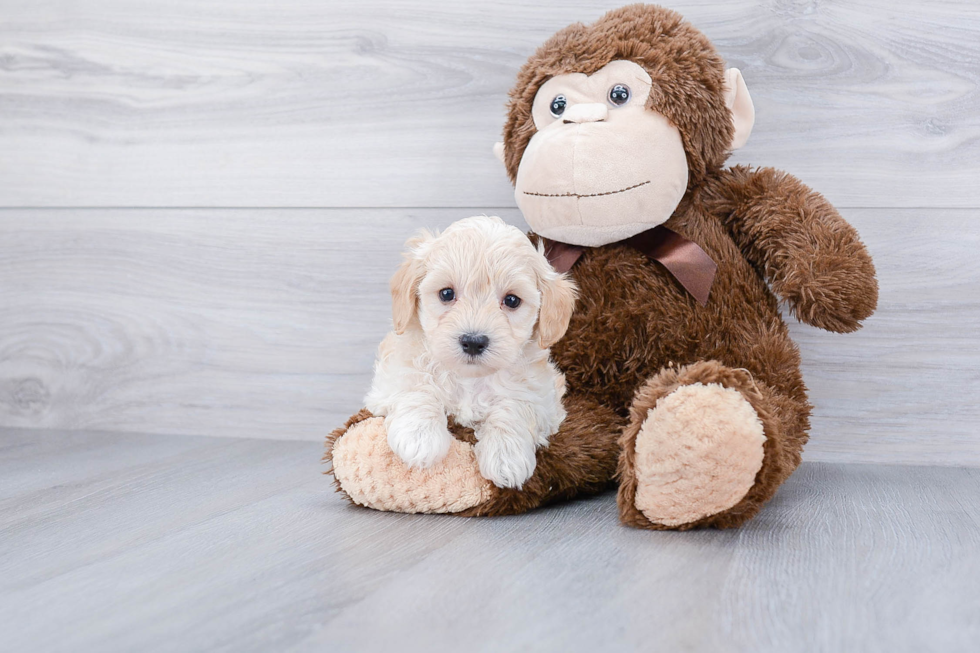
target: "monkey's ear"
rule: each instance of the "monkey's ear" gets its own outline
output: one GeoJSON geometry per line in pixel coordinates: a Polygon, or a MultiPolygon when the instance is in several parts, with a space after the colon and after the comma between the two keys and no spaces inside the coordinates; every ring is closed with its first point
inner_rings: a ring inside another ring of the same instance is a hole
{"type": "Polygon", "coordinates": [[[493,146],[493,152],[497,159],[502,163],[504,163],[504,146],[503,142],[496,142],[493,146]]]}
{"type": "Polygon", "coordinates": [[[409,239],[406,243],[405,259],[390,281],[390,287],[392,298],[392,312],[394,331],[399,335],[405,333],[409,325],[416,315],[417,311],[418,287],[425,273],[421,249],[424,245],[432,240],[433,236],[427,230],[409,239]]]}
{"type": "Polygon", "coordinates": [[[738,68],[729,68],[725,75],[725,86],[726,104],[732,114],[735,130],[730,148],[734,150],[743,146],[747,141],[752,131],[755,119],[754,105],[741,73],[738,68]]]}

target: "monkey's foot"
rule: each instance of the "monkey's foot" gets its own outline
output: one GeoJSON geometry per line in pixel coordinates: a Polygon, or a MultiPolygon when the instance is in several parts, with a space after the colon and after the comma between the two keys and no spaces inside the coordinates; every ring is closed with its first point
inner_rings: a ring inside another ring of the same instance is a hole
{"type": "Polygon", "coordinates": [[[639,392],[633,407],[633,417],[621,440],[624,450],[621,462],[620,513],[624,522],[634,526],[656,529],[684,529],[703,525],[730,526],[739,524],[756,512],[761,502],[743,501],[756,484],[765,459],[766,430],[764,421],[746,395],[751,393],[751,376],[741,379],[726,372],[743,373],[718,366],[728,378],[713,382],[707,380],[686,383],[675,374],[672,385],[652,383],[639,392]]]}
{"type": "Polygon", "coordinates": [[[739,502],[751,488],[762,465],[765,438],[762,424],[752,407],[737,390],[713,384],[705,385],[699,383],[681,387],[659,401],[640,427],[635,443],[637,487],[635,506],[651,522],[671,527],[692,523],[730,508],[739,502]]]}
{"type": "Polygon", "coordinates": [[[454,438],[447,457],[428,469],[408,468],[389,448],[383,418],[371,416],[366,410],[349,421],[347,430],[339,429],[327,440],[327,458],[332,460],[332,471],[339,489],[357,504],[378,510],[411,513],[454,513],[469,509],[488,500],[492,494],[492,484],[480,475],[472,444],[454,438]]]}

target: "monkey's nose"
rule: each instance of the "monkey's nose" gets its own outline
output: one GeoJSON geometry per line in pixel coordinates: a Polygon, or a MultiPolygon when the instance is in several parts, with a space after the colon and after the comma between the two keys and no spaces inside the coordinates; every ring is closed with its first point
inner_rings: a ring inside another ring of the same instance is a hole
{"type": "Polygon", "coordinates": [[[601,103],[584,103],[580,104],[573,104],[565,110],[562,116],[564,124],[594,122],[604,121],[608,115],[608,109],[606,105],[601,103]]]}
{"type": "Polygon", "coordinates": [[[489,344],[489,337],[485,335],[468,333],[463,335],[458,339],[464,353],[471,356],[478,356],[482,354],[489,344]]]}

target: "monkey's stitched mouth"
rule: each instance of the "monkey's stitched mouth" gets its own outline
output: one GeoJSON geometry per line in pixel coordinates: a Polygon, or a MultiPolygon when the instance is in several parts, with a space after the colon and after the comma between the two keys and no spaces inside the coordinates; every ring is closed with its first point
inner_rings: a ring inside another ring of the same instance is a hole
{"type": "Polygon", "coordinates": [[[577,198],[607,196],[628,191],[645,185],[651,183],[649,180],[619,190],[588,194],[564,193],[555,194],[537,193],[524,191],[525,195],[541,197],[573,197],[577,198]]]}

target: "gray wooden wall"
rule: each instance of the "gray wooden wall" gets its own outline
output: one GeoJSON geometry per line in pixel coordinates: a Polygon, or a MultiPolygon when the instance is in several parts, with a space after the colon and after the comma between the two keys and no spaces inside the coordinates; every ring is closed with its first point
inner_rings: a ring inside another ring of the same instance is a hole
{"type": "MultiPolygon", "coordinates": [[[[544,38],[569,22],[591,20],[620,2],[514,2],[330,0],[86,0],[0,1],[0,425],[316,440],[358,407],[369,378],[374,347],[388,328],[387,282],[404,239],[419,226],[439,226],[474,213],[495,213],[521,225],[508,181],[490,151],[501,130],[505,97],[520,64],[544,38]]],[[[706,32],[731,64],[742,69],[757,106],[756,130],[734,161],[785,168],[827,195],[860,230],[877,261],[882,289],[880,310],[857,335],[837,336],[794,324],[816,410],[809,460],[920,462],[980,465],[980,5],[977,1],[677,0],[671,4],[706,32]]]]}

